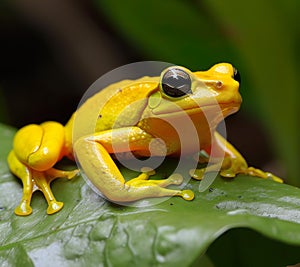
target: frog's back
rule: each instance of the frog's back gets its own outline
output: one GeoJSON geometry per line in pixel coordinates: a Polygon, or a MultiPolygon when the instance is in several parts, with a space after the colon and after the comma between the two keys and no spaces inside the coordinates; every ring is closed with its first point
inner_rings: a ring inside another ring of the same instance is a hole
{"type": "Polygon", "coordinates": [[[93,133],[111,129],[135,125],[139,120],[142,113],[148,101],[148,96],[154,91],[158,90],[158,77],[144,77],[137,80],[126,80],[112,84],[97,93],[88,99],[75,113],[68,124],[74,124],[73,138],[77,139],[79,137],[93,133]]]}

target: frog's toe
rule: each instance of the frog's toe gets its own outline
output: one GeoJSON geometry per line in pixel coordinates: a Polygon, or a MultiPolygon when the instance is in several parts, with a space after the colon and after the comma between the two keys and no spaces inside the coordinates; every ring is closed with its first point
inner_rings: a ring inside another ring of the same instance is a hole
{"type": "Polygon", "coordinates": [[[66,177],[66,178],[70,180],[71,179],[79,175],[80,171],[79,169],[75,169],[77,170],[69,171],[67,172],[66,177]]]}
{"type": "Polygon", "coordinates": [[[183,179],[182,175],[178,174],[175,173],[175,174],[170,175],[167,180],[169,185],[173,184],[171,185],[178,185],[182,184],[183,180],[183,179]]]}
{"type": "Polygon", "coordinates": [[[64,204],[62,203],[64,202],[51,201],[53,202],[50,202],[48,207],[47,210],[47,214],[53,214],[61,210],[62,209],[64,204]]]}
{"type": "Polygon", "coordinates": [[[141,172],[149,176],[151,176],[155,174],[155,170],[149,167],[142,167],[141,170],[141,172]]]}
{"type": "Polygon", "coordinates": [[[198,180],[202,180],[205,172],[205,168],[201,169],[191,169],[189,172],[190,176],[195,179],[198,180]]]}
{"type": "Polygon", "coordinates": [[[284,181],[284,180],[278,177],[271,173],[267,173],[268,177],[269,178],[276,182],[281,183],[285,182],[284,181]]]}
{"type": "Polygon", "coordinates": [[[224,169],[226,170],[222,170],[220,173],[221,176],[227,178],[233,178],[235,177],[237,173],[231,169],[224,169]]]}
{"type": "Polygon", "coordinates": [[[248,167],[246,171],[244,173],[249,175],[258,177],[266,179],[270,179],[274,181],[279,183],[283,183],[284,182],[283,179],[280,178],[269,172],[265,172],[259,169],[254,168],[252,167],[248,167]]]}
{"type": "Polygon", "coordinates": [[[194,192],[190,190],[183,190],[182,192],[181,190],[181,194],[180,196],[185,200],[186,200],[190,201],[194,199],[194,192]]]}
{"type": "Polygon", "coordinates": [[[26,202],[21,202],[19,206],[15,208],[15,211],[14,211],[16,215],[22,216],[26,216],[31,214],[32,213],[32,209],[28,203],[26,202]]]}

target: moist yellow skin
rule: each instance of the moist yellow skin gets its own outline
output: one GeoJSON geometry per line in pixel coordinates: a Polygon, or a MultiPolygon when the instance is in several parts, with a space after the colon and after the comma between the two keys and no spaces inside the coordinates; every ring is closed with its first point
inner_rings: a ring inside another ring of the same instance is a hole
{"type": "MultiPolygon", "coordinates": [[[[215,130],[219,122],[225,117],[239,110],[242,99],[238,91],[240,85],[234,78],[234,69],[229,63],[220,63],[205,71],[192,72],[182,67],[176,67],[185,71],[189,76],[192,82],[190,93],[180,97],[171,97],[164,92],[161,85],[161,77],[145,77],[132,81],[125,80],[111,85],[104,89],[87,100],[72,116],[66,127],[56,122],[46,122],[40,125],[29,125],[24,127],[17,132],[14,139],[13,148],[8,157],[8,163],[11,171],[23,181],[23,196],[19,205],[15,210],[16,215],[28,215],[33,212],[30,204],[32,193],[36,190],[42,190],[48,203],[47,214],[58,212],[64,204],[55,200],[50,187],[51,181],[56,178],[73,178],[79,170],[69,171],[58,170],[52,167],[63,157],[74,159],[75,155],[85,174],[93,185],[109,200],[119,202],[128,202],[151,197],[180,196],[186,200],[191,200],[195,197],[192,191],[168,189],[167,186],[174,184],[178,185],[182,183],[182,177],[175,174],[164,180],[150,180],[149,176],[155,172],[148,168],[143,168],[141,175],[126,182],[112,158],[113,154],[131,152],[136,156],[179,156],[183,154],[197,155],[202,150],[208,153],[213,164],[205,169],[195,169],[190,171],[190,175],[196,179],[201,180],[205,171],[219,171],[223,177],[234,177],[238,174],[242,173],[263,178],[270,178],[281,183],[283,181],[274,175],[248,166],[245,160],[235,148],[230,144],[215,130]],[[195,130],[196,140],[187,136],[180,136],[169,124],[184,125],[188,122],[195,130]],[[185,138],[185,148],[181,147],[181,138],[185,138]]],[[[209,160],[205,157],[200,157],[201,162],[209,160]]]]}

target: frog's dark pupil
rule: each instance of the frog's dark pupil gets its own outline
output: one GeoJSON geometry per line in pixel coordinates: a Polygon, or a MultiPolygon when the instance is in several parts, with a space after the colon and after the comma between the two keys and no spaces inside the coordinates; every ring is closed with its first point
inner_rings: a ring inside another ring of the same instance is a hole
{"type": "Polygon", "coordinates": [[[171,68],[173,69],[170,69],[163,75],[161,83],[162,83],[162,88],[165,94],[172,97],[179,97],[183,96],[187,94],[191,94],[191,81],[190,77],[184,70],[175,68],[171,68]]]}

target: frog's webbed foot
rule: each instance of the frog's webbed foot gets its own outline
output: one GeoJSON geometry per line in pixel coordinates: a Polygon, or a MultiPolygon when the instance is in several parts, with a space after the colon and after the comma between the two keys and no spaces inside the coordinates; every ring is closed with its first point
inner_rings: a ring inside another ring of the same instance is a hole
{"type": "Polygon", "coordinates": [[[152,191],[151,190],[160,192],[161,196],[180,196],[186,200],[192,200],[194,197],[194,193],[190,190],[176,190],[164,188],[170,185],[178,185],[182,184],[183,180],[183,177],[179,174],[174,174],[170,175],[167,179],[157,180],[148,180],[150,176],[155,174],[155,172],[152,168],[145,167],[141,169],[142,173],[137,177],[133,179],[132,179],[125,183],[125,187],[129,187],[129,190],[133,190],[140,191],[137,189],[142,188],[148,188],[150,193],[152,191]]]}
{"type": "Polygon", "coordinates": [[[190,176],[195,179],[198,180],[202,180],[205,172],[216,172],[220,171],[220,175],[223,177],[228,178],[233,178],[238,174],[244,174],[265,179],[271,179],[276,182],[283,183],[282,179],[269,172],[265,172],[259,169],[257,169],[253,167],[248,167],[246,163],[243,161],[238,160],[240,159],[225,158],[222,162],[216,163],[200,169],[196,169],[190,170],[190,176]]]}
{"type": "Polygon", "coordinates": [[[283,183],[283,179],[280,178],[269,172],[265,172],[259,169],[257,169],[253,167],[248,167],[247,169],[240,172],[241,173],[246,174],[252,176],[259,177],[265,179],[271,179],[276,182],[283,183]]]}
{"type": "Polygon", "coordinates": [[[63,208],[63,203],[56,200],[52,192],[50,185],[53,180],[57,178],[64,178],[71,179],[76,176],[79,171],[78,170],[68,171],[63,171],[52,168],[48,170],[43,172],[36,171],[31,169],[26,169],[29,171],[28,176],[24,176],[20,177],[23,183],[24,188],[23,192],[23,196],[19,206],[15,209],[15,213],[18,215],[24,216],[28,215],[32,213],[32,209],[30,205],[32,195],[36,190],[40,190],[44,195],[48,203],[47,214],[52,214],[57,212],[63,208]],[[31,182],[30,183],[28,177],[31,177],[31,182]]]}
{"type": "Polygon", "coordinates": [[[70,179],[74,177],[78,174],[79,170],[65,171],[52,168],[45,171],[36,171],[22,163],[18,160],[13,151],[8,155],[8,161],[10,165],[11,171],[18,177],[22,180],[23,186],[23,195],[20,204],[16,207],[15,212],[17,215],[24,216],[32,214],[32,209],[30,205],[33,192],[40,190],[44,195],[46,199],[48,204],[47,213],[52,214],[62,209],[63,203],[56,200],[52,192],[50,185],[53,180],[57,178],[65,178],[70,179]]]}
{"type": "Polygon", "coordinates": [[[223,165],[221,170],[220,175],[227,178],[232,178],[236,176],[238,174],[245,174],[250,176],[257,177],[265,179],[271,179],[276,182],[283,183],[283,180],[269,172],[265,172],[259,169],[257,169],[253,167],[248,167],[248,166],[245,161],[243,161],[238,158],[228,158],[223,161],[223,165]]]}
{"type": "Polygon", "coordinates": [[[63,208],[63,203],[56,200],[53,194],[51,189],[50,184],[54,179],[59,178],[65,178],[70,179],[76,176],[79,170],[67,171],[63,171],[52,168],[48,170],[43,172],[41,172],[30,169],[27,176],[20,177],[23,183],[23,196],[21,201],[18,207],[16,207],[15,212],[18,215],[24,216],[32,214],[32,209],[30,205],[32,195],[36,190],[40,190],[44,195],[48,203],[47,214],[52,214],[57,212],[63,208]]]}
{"type": "Polygon", "coordinates": [[[58,202],[55,198],[52,192],[50,185],[53,180],[59,178],[64,178],[71,179],[75,177],[79,172],[79,170],[78,169],[70,171],[66,171],[60,170],[53,168],[51,168],[43,173],[34,171],[33,176],[34,181],[38,189],[42,191],[48,203],[47,214],[52,214],[57,212],[62,209],[63,205],[63,202],[58,202]]]}
{"type": "Polygon", "coordinates": [[[190,170],[191,177],[198,180],[202,180],[205,172],[220,172],[221,177],[232,178],[239,174],[244,174],[261,178],[274,180],[274,181],[282,183],[283,181],[282,179],[268,172],[263,171],[252,167],[248,167],[248,165],[246,161],[238,151],[219,134],[220,133],[215,132],[215,137],[214,141],[215,149],[215,154],[213,155],[218,155],[218,151],[223,152],[217,156],[208,155],[205,151],[203,153],[199,153],[198,157],[199,161],[209,162],[208,166],[201,169],[196,169],[190,170]]]}

